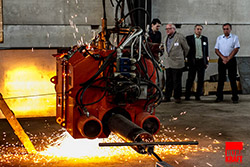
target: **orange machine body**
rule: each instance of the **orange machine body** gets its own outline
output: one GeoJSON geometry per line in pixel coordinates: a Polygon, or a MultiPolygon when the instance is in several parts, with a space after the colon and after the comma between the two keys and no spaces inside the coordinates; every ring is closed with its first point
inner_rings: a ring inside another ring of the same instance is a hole
{"type": "MultiPolygon", "coordinates": [[[[116,72],[115,67],[110,67],[107,68],[97,76],[96,81],[91,84],[91,87],[87,87],[82,97],[79,96],[81,85],[91,79],[98,71],[103,63],[103,60],[110,54],[112,54],[113,50],[95,50],[92,54],[98,54],[99,58],[96,59],[89,55],[85,56],[77,50],[69,59],[65,59],[61,54],[56,55],[57,59],[57,75],[50,80],[55,84],[55,88],[57,95],[57,101],[56,113],[57,121],[61,126],[65,127],[70,134],[75,138],[106,138],[110,133],[107,124],[109,118],[114,114],[121,114],[139,126],[143,128],[143,124],[147,118],[151,119],[153,118],[157,126],[151,133],[155,134],[159,131],[160,123],[159,119],[154,116],[155,110],[147,105],[148,99],[136,99],[133,101],[128,102],[125,100],[117,102],[116,95],[110,93],[105,90],[107,86],[104,80],[98,79],[104,76],[109,77],[109,71],[116,72]],[[77,105],[77,100],[85,104],[84,109],[77,105]],[[85,110],[82,112],[78,111],[85,110]],[[92,128],[92,130],[87,130],[92,128]]],[[[147,67],[147,72],[152,82],[155,83],[156,79],[156,72],[153,68],[153,65],[151,61],[145,58],[142,64],[147,67]]],[[[113,53],[112,59],[116,60],[116,53],[113,53]]],[[[156,91],[152,89],[153,90],[148,89],[145,91],[156,91]]],[[[126,92],[122,95],[126,97],[126,92]]],[[[114,61],[114,66],[117,63],[114,61]]]]}

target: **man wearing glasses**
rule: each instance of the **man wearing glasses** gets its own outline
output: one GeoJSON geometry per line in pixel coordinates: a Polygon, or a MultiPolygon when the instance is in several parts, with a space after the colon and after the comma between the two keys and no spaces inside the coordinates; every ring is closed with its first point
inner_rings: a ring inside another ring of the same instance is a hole
{"type": "Polygon", "coordinates": [[[224,34],[219,36],[217,39],[215,47],[215,53],[219,56],[218,63],[218,71],[219,77],[217,91],[216,97],[217,96],[216,102],[220,102],[223,101],[223,91],[224,83],[226,79],[226,70],[228,70],[228,76],[230,81],[232,92],[232,99],[233,103],[238,103],[239,97],[238,98],[238,93],[236,81],[237,71],[237,64],[235,56],[238,53],[240,46],[239,40],[237,35],[233,34],[231,34],[232,26],[230,23],[226,23],[222,26],[224,34]]]}
{"type": "Polygon", "coordinates": [[[185,38],[182,34],[176,32],[176,28],[175,25],[171,24],[167,24],[166,27],[166,31],[167,35],[164,40],[164,47],[163,62],[166,69],[165,99],[166,103],[171,101],[172,92],[174,91],[174,98],[176,103],[180,103],[181,101],[182,87],[182,69],[184,68],[185,64],[185,59],[188,53],[189,49],[189,47],[185,38]]]}
{"type": "Polygon", "coordinates": [[[194,28],[194,34],[186,37],[188,44],[190,48],[189,52],[187,56],[187,63],[189,68],[188,71],[188,76],[186,84],[186,91],[185,98],[186,100],[190,100],[191,93],[191,89],[193,85],[195,78],[197,72],[197,88],[195,98],[196,100],[200,100],[200,96],[202,95],[203,91],[204,80],[205,70],[208,66],[209,55],[208,54],[208,38],[202,35],[203,26],[199,24],[196,24],[194,28]]]}

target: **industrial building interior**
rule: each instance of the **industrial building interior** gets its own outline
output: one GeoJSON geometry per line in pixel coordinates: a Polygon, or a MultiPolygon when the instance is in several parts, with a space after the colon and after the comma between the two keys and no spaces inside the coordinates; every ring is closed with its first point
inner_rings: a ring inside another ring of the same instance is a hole
{"type": "Polygon", "coordinates": [[[232,167],[247,167],[250,163],[250,126],[249,122],[250,118],[250,59],[248,42],[250,38],[249,8],[250,4],[248,0],[237,1],[229,0],[210,1],[200,0],[178,0],[174,1],[166,0],[61,0],[39,1],[29,0],[0,0],[0,166],[80,166],[93,167],[101,165],[107,167],[132,167],[136,166],[145,167],[153,166],[158,167],[232,167]],[[198,102],[193,95],[189,101],[185,100],[185,86],[188,72],[183,72],[182,81],[182,100],[180,104],[173,102],[163,102],[163,96],[164,88],[161,81],[165,68],[151,56],[146,38],[152,18],[157,18],[161,20],[160,31],[163,39],[167,34],[165,28],[168,23],[176,24],[177,31],[185,36],[193,34],[195,24],[201,24],[204,28],[202,34],[208,37],[209,51],[209,65],[205,72],[204,94],[198,102]],[[223,34],[222,27],[224,23],[232,23],[232,33],[239,37],[240,49],[236,57],[238,70],[237,82],[239,97],[239,104],[232,103],[230,81],[226,79],[224,89],[224,102],[215,103],[218,71],[218,58],[214,48],[217,36],[223,34]],[[232,149],[230,158],[235,158],[233,163],[227,161],[228,155],[226,143],[242,143],[243,149],[232,149]]]}

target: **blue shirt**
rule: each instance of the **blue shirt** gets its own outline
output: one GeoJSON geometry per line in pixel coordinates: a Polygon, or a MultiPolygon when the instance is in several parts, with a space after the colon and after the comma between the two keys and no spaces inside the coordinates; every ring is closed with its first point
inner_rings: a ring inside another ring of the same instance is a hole
{"type": "Polygon", "coordinates": [[[221,35],[217,38],[215,46],[215,49],[218,49],[222,55],[227,57],[228,56],[229,56],[232,51],[236,48],[240,48],[240,45],[239,40],[237,35],[231,34],[227,37],[225,35],[221,35]]]}
{"type": "Polygon", "coordinates": [[[166,43],[167,49],[168,54],[170,50],[170,47],[174,38],[173,38],[176,33],[177,32],[173,32],[175,33],[170,36],[168,36],[166,43]]]}

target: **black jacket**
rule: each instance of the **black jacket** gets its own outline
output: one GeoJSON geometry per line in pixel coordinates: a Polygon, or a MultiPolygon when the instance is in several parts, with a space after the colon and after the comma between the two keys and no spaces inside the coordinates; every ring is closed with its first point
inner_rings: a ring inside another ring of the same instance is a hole
{"type": "MultiPolygon", "coordinates": [[[[188,66],[194,66],[195,64],[195,56],[196,52],[195,39],[194,35],[190,35],[186,37],[187,41],[188,44],[190,48],[187,56],[188,62],[188,66]]],[[[208,38],[204,36],[201,37],[202,46],[202,50],[204,66],[205,68],[207,64],[208,66],[208,56],[209,58],[208,49],[208,38]]]]}
{"type": "Polygon", "coordinates": [[[153,31],[150,27],[148,34],[149,34],[149,36],[148,41],[154,43],[161,43],[161,32],[160,31],[156,31],[154,34],[153,31]]]}

